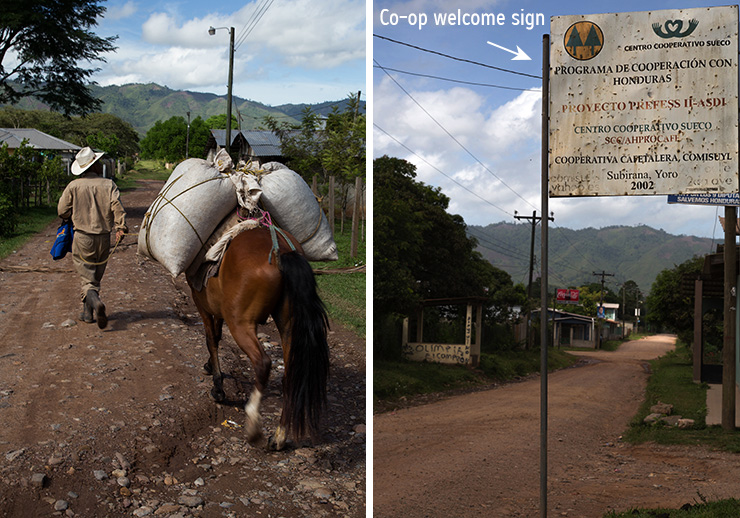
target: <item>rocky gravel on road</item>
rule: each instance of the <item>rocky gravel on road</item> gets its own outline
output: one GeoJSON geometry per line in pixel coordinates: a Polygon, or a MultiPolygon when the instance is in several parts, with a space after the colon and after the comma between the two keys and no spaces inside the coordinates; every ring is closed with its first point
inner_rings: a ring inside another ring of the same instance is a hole
{"type": "MultiPolygon", "coordinates": [[[[252,366],[225,329],[220,353],[227,401],[218,405],[210,398],[211,378],[202,370],[207,358],[203,327],[182,276],[173,280],[159,264],[136,257],[136,237],[129,235],[110,260],[100,293],[108,308],[109,326],[105,330],[77,321],[81,306],[70,257],[54,263],[49,254],[56,226],[51,226],[0,264],[0,517],[48,516],[113,517],[123,516],[202,517],[365,517],[365,340],[333,321],[330,334],[331,370],[328,393],[329,403],[322,436],[315,441],[303,440],[283,452],[268,452],[263,445],[249,446],[244,436],[244,404],[252,388],[252,366]]],[[[266,435],[275,430],[281,410],[281,377],[284,370],[279,336],[273,324],[261,327],[260,339],[273,360],[273,371],[261,411],[266,435]]],[[[142,182],[140,189],[124,193],[123,202],[129,214],[129,227],[135,232],[147,207],[161,187],[161,182],[142,182]]]]}

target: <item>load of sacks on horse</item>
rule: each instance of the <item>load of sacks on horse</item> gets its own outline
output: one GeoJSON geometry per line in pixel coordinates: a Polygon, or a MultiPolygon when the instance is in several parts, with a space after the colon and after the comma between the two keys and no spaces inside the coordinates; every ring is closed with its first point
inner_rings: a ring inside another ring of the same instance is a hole
{"type": "Polygon", "coordinates": [[[245,406],[247,439],[255,444],[263,437],[259,408],[271,371],[271,360],[257,337],[257,327],[272,317],[280,334],[285,370],[283,378],[283,407],[279,425],[267,442],[268,449],[282,450],[290,437],[297,440],[306,435],[316,437],[326,400],[326,388],[329,369],[329,351],[327,342],[328,316],[317,291],[313,271],[308,261],[331,261],[337,259],[337,250],[328,221],[312,191],[299,175],[280,163],[272,162],[259,166],[241,164],[235,168],[229,154],[221,149],[212,162],[193,158],[185,160],[176,167],[145,215],[139,234],[138,253],[158,262],[174,277],[185,273],[196,306],[203,321],[209,358],[204,368],[213,378],[212,396],[218,402],[224,401],[223,378],[218,356],[218,348],[224,322],[238,346],[250,358],[255,374],[255,385],[245,406]]]}

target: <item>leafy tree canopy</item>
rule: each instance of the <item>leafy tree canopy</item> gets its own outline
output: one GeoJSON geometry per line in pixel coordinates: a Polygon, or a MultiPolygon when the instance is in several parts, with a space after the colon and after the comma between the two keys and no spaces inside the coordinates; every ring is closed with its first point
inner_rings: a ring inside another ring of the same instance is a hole
{"type": "Polygon", "coordinates": [[[280,138],[282,146],[282,152],[291,168],[308,180],[315,175],[325,178],[329,176],[337,177],[340,183],[351,185],[356,177],[364,177],[365,173],[366,141],[366,118],[361,109],[360,95],[350,95],[346,109],[340,112],[336,106],[325,120],[308,106],[303,109],[300,125],[293,125],[283,122],[278,122],[273,116],[267,116],[263,119],[266,127],[280,138]]]}
{"type": "Polygon", "coordinates": [[[66,117],[59,113],[40,110],[20,110],[10,107],[0,108],[0,127],[7,128],[33,128],[82,147],[90,145],[95,148],[104,150],[114,157],[131,156],[139,152],[138,135],[131,125],[113,114],[94,113],[83,117],[66,117]]]}
{"type": "Polygon", "coordinates": [[[658,328],[677,333],[680,339],[689,344],[692,340],[694,317],[694,305],[693,296],[684,293],[681,288],[682,278],[688,276],[695,278],[701,272],[704,259],[700,257],[695,257],[671,269],[666,269],[659,273],[646,300],[647,310],[646,321],[658,328]]]}
{"type": "Polygon", "coordinates": [[[376,312],[384,314],[407,314],[421,299],[474,296],[488,297],[491,304],[504,313],[511,305],[522,302],[523,289],[515,290],[510,275],[495,268],[475,251],[476,241],[466,236],[466,225],[460,216],[446,213],[449,200],[440,190],[416,181],[415,166],[404,160],[385,156],[374,160],[373,176],[374,236],[374,293],[376,312]]]}
{"type": "MultiPolygon", "coordinates": [[[[226,114],[221,114],[212,116],[205,120],[205,124],[208,128],[213,129],[226,129],[226,114]]],[[[232,115],[232,119],[231,130],[238,130],[239,126],[238,121],[235,115],[232,115]]]]}
{"type": "MultiPolygon", "coordinates": [[[[168,162],[178,162],[186,157],[186,144],[188,131],[186,120],[181,116],[174,116],[166,121],[158,121],[147,133],[140,143],[141,153],[142,158],[158,159],[168,162]]],[[[210,133],[209,126],[200,117],[196,117],[190,124],[189,139],[189,157],[205,158],[205,147],[210,133]]]]}
{"type": "Polygon", "coordinates": [[[67,115],[78,113],[86,114],[100,107],[101,102],[92,95],[87,86],[90,76],[99,69],[82,67],[79,63],[90,63],[96,61],[105,61],[101,54],[115,50],[115,37],[101,38],[91,31],[97,24],[97,18],[106,12],[99,0],[26,0],[4,2],[0,11],[0,104],[14,103],[24,97],[34,96],[52,108],[67,115]]]}

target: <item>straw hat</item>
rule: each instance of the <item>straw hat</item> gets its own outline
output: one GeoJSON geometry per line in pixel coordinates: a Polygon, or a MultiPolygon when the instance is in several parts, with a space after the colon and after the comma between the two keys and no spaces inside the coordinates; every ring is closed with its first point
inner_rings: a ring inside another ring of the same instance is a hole
{"type": "Polygon", "coordinates": [[[71,167],[72,174],[76,175],[80,175],[90,167],[100,158],[104,155],[104,152],[96,153],[89,147],[82,148],[77,154],[76,158],[71,167]]]}

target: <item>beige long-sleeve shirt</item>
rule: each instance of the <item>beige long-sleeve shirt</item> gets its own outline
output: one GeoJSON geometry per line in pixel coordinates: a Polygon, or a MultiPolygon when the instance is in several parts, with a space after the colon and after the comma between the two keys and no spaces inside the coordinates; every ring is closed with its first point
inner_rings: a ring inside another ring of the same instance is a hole
{"type": "Polygon", "coordinates": [[[71,217],[75,229],[88,234],[101,234],[120,230],[127,231],[125,220],[126,213],[120,201],[120,193],[118,188],[112,180],[103,178],[92,172],[86,172],[76,179],[70,182],[65,189],[58,203],[58,215],[65,220],[71,217]]]}

